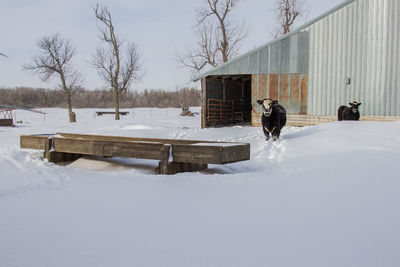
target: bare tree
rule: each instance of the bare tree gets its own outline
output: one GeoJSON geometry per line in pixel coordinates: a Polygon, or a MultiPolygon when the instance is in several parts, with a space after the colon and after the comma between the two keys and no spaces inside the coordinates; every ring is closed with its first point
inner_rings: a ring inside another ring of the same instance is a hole
{"type": "Polygon", "coordinates": [[[94,7],[95,16],[97,20],[100,21],[103,27],[100,31],[99,39],[103,42],[104,45],[98,47],[92,61],[93,66],[97,69],[101,78],[110,85],[113,91],[115,111],[115,119],[120,120],[119,111],[120,94],[126,92],[130,87],[132,82],[141,80],[144,74],[141,68],[141,64],[140,60],[141,56],[138,51],[137,46],[132,42],[126,42],[118,36],[116,34],[114,25],[112,19],[111,12],[105,7],[98,4],[94,7]],[[126,43],[125,52],[123,52],[123,45],[126,43]]]}
{"type": "Polygon", "coordinates": [[[207,66],[215,67],[227,61],[238,53],[240,43],[246,36],[243,24],[240,25],[234,22],[231,13],[235,7],[239,4],[240,0],[206,0],[205,6],[197,11],[197,22],[195,26],[195,33],[197,37],[196,43],[191,46],[187,46],[183,53],[177,53],[177,59],[180,65],[190,68],[193,76],[203,69],[207,66]]]}
{"type": "Polygon", "coordinates": [[[0,56],[6,57],[8,56],[0,52],[0,56]]]}
{"type": "Polygon", "coordinates": [[[276,7],[275,9],[278,26],[278,30],[276,31],[275,38],[280,34],[285,34],[291,32],[291,27],[297,19],[305,15],[306,11],[305,10],[305,6],[306,0],[276,0],[276,7]]]}
{"type": "Polygon", "coordinates": [[[61,87],[64,93],[66,103],[68,110],[70,123],[76,121],[75,115],[72,111],[71,98],[71,94],[74,89],[81,85],[82,79],[80,72],[73,69],[71,60],[76,53],[76,49],[72,45],[69,40],[62,37],[58,34],[55,34],[51,36],[44,36],[37,42],[37,46],[41,49],[39,54],[33,57],[31,64],[24,65],[24,69],[31,71],[35,74],[38,74],[43,81],[48,81],[53,77],[58,76],[61,82],[61,87]]]}

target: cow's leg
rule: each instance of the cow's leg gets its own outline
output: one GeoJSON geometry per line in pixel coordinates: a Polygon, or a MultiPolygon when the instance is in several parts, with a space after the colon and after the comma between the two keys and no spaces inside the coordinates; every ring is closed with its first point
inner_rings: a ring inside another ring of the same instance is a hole
{"type": "Polygon", "coordinates": [[[280,130],[277,126],[272,132],[272,137],[275,142],[279,137],[280,135],[280,130]]]}
{"type": "Polygon", "coordinates": [[[270,137],[269,131],[267,130],[266,126],[263,126],[263,130],[266,140],[268,141],[270,137]]]}

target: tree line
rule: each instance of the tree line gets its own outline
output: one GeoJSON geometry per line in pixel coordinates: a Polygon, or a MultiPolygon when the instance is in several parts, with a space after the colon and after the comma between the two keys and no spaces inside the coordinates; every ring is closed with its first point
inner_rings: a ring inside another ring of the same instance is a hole
{"type": "MultiPolygon", "coordinates": [[[[160,108],[173,107],[181,107],[181,105],[192,106],[200,106],[201,102],[201,92],[195,88],[185,87],[175,91],[153,90],[145,90],[140,92],[134,91],[128,91],[122,94],[120,100],[120,108],[147,107],[156,107],[160,108]]],[[[37,88],[20,87],[16,88],[0,88],[0,103],[14,106],[30,108],[42,108],[55,107],[66,108],[65,96],[63,90],[57,90],[37,88]]],[[[71,96],[72,108],[114,108],[113,90],[88,90],[80,88],[72,91],[71,96]]]]}

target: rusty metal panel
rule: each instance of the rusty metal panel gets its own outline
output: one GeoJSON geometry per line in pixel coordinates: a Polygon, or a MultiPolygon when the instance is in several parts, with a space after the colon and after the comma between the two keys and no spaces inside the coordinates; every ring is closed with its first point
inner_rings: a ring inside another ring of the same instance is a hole
{"type": "Polygon", "coordinates": [[[268,98],[267,97],[267,75],[262,75],[258,76],[260,77],[259,85],[260,91],[260,96],[259,94],[260,99],[268,98]]]}
{"type": "Polygon", "coordinates": [[[259,104],[256,102],[259,98],[260,100],[259,87],[259,83],[260,75],[253,74],[252,76],[251,83],[251,100],[252,108],[254,111],[261,112],[261,108],[259,104]]]}
{"type": "Polygon", "coordinates": [[[308,98],[308,75],[303,75],[302,79],[301,80],[301,106],[300,113],[301,115],[305,115],[307,114],[308,98]]]}
{"type": "Polygon", "coordinates": [[[286,108],[288,107],[289,93],[289,75],[287,74],[281,74],[280,77],[280,83],[279,98],[279,102],[282,106],[286,108]]]}
{"type": "Polygon", "coordinates": [[[300,78],[298,74],[292,74],[290,78],[290,99],[287,111],[292,114],[298,114],[300,111],[301,102],[300,89],[300,78]]]}
{"type": "Polygon", "coordinates": [[[278,93],[279,91],[279,74],[272,74],[270,75],[269,76],[269,97],[272,99],[277,100],[279,97],[278,93]]]}

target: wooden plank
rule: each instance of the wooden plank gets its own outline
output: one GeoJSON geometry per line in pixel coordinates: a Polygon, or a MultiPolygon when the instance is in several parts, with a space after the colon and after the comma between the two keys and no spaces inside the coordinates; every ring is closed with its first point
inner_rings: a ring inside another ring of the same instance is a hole
{"type": "Polygon", "coordinates": [[[95,155],[109,157],[126,157],[133,158],[152,159],[159,160],[163,158],[162,149],[164,145],[159,143],[149,143],[123,142],[95,140],[76,139],[68,138],[63,138],[53,137],[53,147],[54,151],[59,152],[89,155],[95,155]]]}
{"type": "Polygon", "coordinates": [[[222,147],[218,146],[209,146],[211,147],[204,146],[182,145],[172,145],[172,152],[173,158],[175,162],[195,163],[204,164],[223,164],[222,159],[222,147]]]}
{"type": "Polygon", "coordinates": [[[13,124],[13,119],[0,119],[0,126],[12,126],[13,124]]]}
{"type": "MultiPolygon", "coordinates": [[[[189,140],[166,139],[154,138],[131,137],[115,136],[94,135],[84,134],[61,133],[56,133],[59,135],[68,138],[91,140],[109,141],[122,142],[150,142],[166,144],[183,144],[206,143],[214,143],[217,141],[189,140]]],[[[228,142],[223,142],[226,143],[228,142]]]]}
{"type": "Polygon", "coordinates": [[[23,148],[30,149],[45,150],[46,148],[46,143],[48,142],[49,138],[49,136],[43,135],[21,135],[20,138],[20,147],[23,148]]]}
{"type": "Polygon", "coordinates": [[[241,144],[231,145],[225,146],[221,144],[221,146],[215,145],[208,145],[172,145],[172,153],[174,161],[179,162],[193,163],[206,164],[223,164],[236,162],[250,159],[250,144],[241,144]]]}
{"type": "Polygon", "coordinates": [[[245,161],[250,159],[250,144],[241,144],[243,145],[231,146],[227,146],[223,147],[222,156],[222,162],[224,162],[224,164],[237,162],[241,161],[245,161]]]}
{"type": "MultiPolygon", "coordinates": [[[[96,115],[100,116],[105,115],[110,115],[114,114],[114,116],[116,112],[114,111],[100,111],[96,112],[96,115]]],[[[130,113],[127,111],[120,111],[119,114],[122,115],[126,115],[130,113]]]]}

